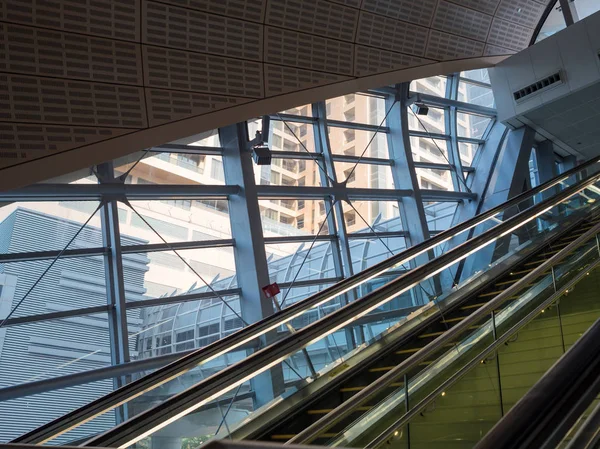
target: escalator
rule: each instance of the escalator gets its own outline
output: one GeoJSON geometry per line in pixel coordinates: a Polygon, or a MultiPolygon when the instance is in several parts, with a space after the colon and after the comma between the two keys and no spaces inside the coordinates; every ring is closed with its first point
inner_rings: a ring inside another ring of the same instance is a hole
{"type": "MultiPolygon", "coordinates": [[[[403,335],[395,341],[389,337],[390,344],[368,359],[356,364],[357,368],[345,376],[339,376],[335,382],[330,382],[327,388],[305,401],[292,412],[288,409],[284,420],[274,409],[271,414],[275,417],[269,422],[251,430],[242,428],[232,434],[234,439],[258,439],[270,441],[287,441],[336,408],[341,407],[350,398],[396,367],[451,328],[464,320],[475,310],[479,309],[584,234],[600,221],[597,217],[563,229],[561,234],[518,263],[506,268],[507,272],[484,284],[474,292],[448,305],[442,313],[436,313],[416,327],[407,335],[403,335]]],[[[338,437],[341,431],[382,400],[395,389],[404,387],[405,380],[404,375],[369,398],[368,402],[355,408],[336,424],[309,442],[320,445],[338,437]]],[[[538,339],[557,337],[548,333],[528,330],[523,332],[520,339],[511,343],[511,350],[526,358],[532,355],[527,345],[538,339]]],[[[516,373],[522,385],[531,385],[530,380],[543,373],[547,367],[542,359],[534,370],[516,373]]],[[[427,358],[405,374],[410,379],[415,377],[434,362],[427,358]]],[[[503,307],[507,307],[519,298],[519,294],[508,297],[503,307]]],[[[430,434],[437,423],[429,419],[426,426],[430,434]]],[[[477,383],[480,379],[474,374],[465,383],[477,383]]],[[[511,394],[520,394],[518,386],[512,385],[511,394]]],[[[484,422],[480,420],[477,430],[485,430],[484,422]]],[[[467,403],[468,413],[476,411],[467,403]]],[[[545,311],[545,317],[552,315],[553,311],[545,311]]],[[[468,417],[475,420],[476,416],[472,415],[468,417]]]]}
{"type": "MultiPolygon", "coordinates": [[[[565,260],[564,249],[572,250],[597,229],[600,195],[599,161],[592,161],[489,211],[285,309],[264,320],[197,351],[102,398],[15,440],[21,443],[40,443],[76,435],[79,427],[124,404],[132,406],[151,391],[166,387],[193,373],[197,367],[229,354],[238,354],[235,363],[205,379],[170,393],[165,400],[146,409],[129,408],[129,419],[100,435],[89,435],[82,445],[128,447],[155,438],[198,437],[204,441],[212,436],[199,425],[208,415],[217,416],[216,438],[227,437],[284,441],[301,437],[303,442],[342,444],[346,428],[361,428],[349,445],[385,434],[399,414],[396,408],[390,423],[379,418],[361,427],[361,419],[386,408],[388,399],[409,386],[416,392],[393,406],[404,407],[405,415],[414,410],[408,402],[421,403],[422,384],[435,391],[449,367],[458,371],[476,352],[498,342],[517,316],[539,306],[539,301],[523,300],[521,289],[539,287],[539,277],[553,285],[555,295],[563,274],[549,262],[559,255],[565,260]],[[300,322],[314,308],[329,307],[327,316],[317,321],[300,322]],[[330,354],[324,363],[299,363],[326,351],[330,354]],[[483,334],[470,342],[468,332],[483,334]],[[456,351],[455,356],[448,356],[448,351],[456,351]]],[[[570,264],[590,264],[588,251],[570,264]]],[[[392,431],[404,435],[404,422],[392,431]]],[[[490,366],[487,355],[480,365],[490,366]]]]}

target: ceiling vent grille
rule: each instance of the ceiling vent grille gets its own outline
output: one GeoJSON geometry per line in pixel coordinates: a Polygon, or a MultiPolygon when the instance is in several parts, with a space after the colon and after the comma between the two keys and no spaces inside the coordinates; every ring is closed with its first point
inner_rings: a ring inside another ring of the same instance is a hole
{"type": "Polygon", "coordinates": [[[563,77],[561,72],[557,72],[543,79],[536,82],[517,91],[513,93],[514,98],[516,102],[521,102],[535,94],[548,89],[559,84],[563,84],[563,77]]]}

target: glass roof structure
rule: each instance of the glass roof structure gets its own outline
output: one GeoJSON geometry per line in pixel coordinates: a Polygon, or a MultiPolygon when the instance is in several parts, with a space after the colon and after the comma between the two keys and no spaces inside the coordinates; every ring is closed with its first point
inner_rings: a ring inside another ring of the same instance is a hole
{"type": "MultiPolygon", "coordinates": [[[[500,152],[504,139],[489,145],[491,131],[505,128],[496,121],[495,103],[486,69],[424,79],[324,100],[185,138],[17,191],[0,194],[0,356],[0,423],[0,442],[6,442],[196,348],[203,347],[280,308],[285,307],[468,218],[467,206],[480,198],[477,175],[500,152]],[[253,148],[267,144],[272,158],[269,165],[257,165],[252,158],[253,148]],[[261,295],[261,288],[276,282],[281,290],[274,301],[261,295]],[[45,412],[20,420],[32,406],[45,412]]],[[[119,419],[119,412],[103,415],[56,440],[57,443],[80,439],[113,426],[119,419]]],[[[336,348],[357,343],[341,332],[332,334],[325,345],[310,349],[316,370],[327,364],[336,348]]],[[[211,374],[241,358],[236,351],[194,370],[185,383],[211,374]]],[[[304,326],[343,305],[341,300],[293,322],[295,329],[304,326]]],[[[284,374],[285,382],[293,382],[297,374],[310,368],[300,355],[284,374]]],[[[407,312],[424,299],[408,296],[396,299],[407,312]]],[[[143,397],[135,407],[146,408],[167,392],[158,390],[155,396],[143,397]]],[[[237,411],[252,407],[252,389],[248,385],[246,402],[237,411]]],[[[535,154],[530,162],[533,183],[537,176],[535,154]]],[[[376,280],[363,288],[376,289],[382,280],[376,280]]]]}

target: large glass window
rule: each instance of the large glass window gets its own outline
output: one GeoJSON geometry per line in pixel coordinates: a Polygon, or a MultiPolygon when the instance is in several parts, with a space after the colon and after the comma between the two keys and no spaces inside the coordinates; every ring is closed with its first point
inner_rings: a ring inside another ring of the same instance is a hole
{"type": "Polygon", "coordinates": [[[445,113],[444,109],[429,107],[428,115],[418,115],[414,110],[414,106],[409,108],[408,117],[409,129],[412,130],[435,134],[446,134],[445,113]]]}
{"type": "Polygon", "coordinates": [[[315,153],[314,131],[312,124],[302,123],[290,121],[273,120],[271,123],[269,139],[269,146],[274,151],[288,151],[308,153],[315,153]]]}
{"type": "Polygon", "coordinates": [[[339,155],[388,159],[389,157],[387,138],[386,134],[380,131],[376,133],[371,131],[352,129],[337,127],[329,127],[328,131],[329,137],[329,141],[332,153],[339,155]]]}
{"type": "MultiPolygon", "coordinates": [[[[353,93],[311,105],[303,105],[271,114],[268,144],[273,153],[270,165],[256,165],[247,153],[238,155],[235,144],[222,150],[220,137],[227,129],[207,131],[160,146],[115,160],[111,189],[123,195],[107,195],[97,178],[110,177],[111,164],[105,164],[45,182],[73,188],[99,189],[96,196],[49,202],[46,195],[32,201],[0,203],[0,320],[9,319],[5,328],[0,327],[0,388],[108,367],[119,343],[110,339],[109,324],[116,320],[120,282],[125,296],[124,316],[130,360],[146,360],[148,372],[172,361],[176,354],[208,345],[244,327],[243,315],[256,317],[255,291],[248,294],[237,274],[241,266],[245,275],[266,267],[270,281],[280,283],[283,308],[404,250],[413,240],[406,222],[425,215],[430,232],[441,232],[450,226],[465,191],[457,173],[458,158],[469,174],[475,173],[474,160],[494,113],[470,105],[494,107],[486,69],[413,81],[410,86],[430,108],[426,115],[417,115],[378,93],[353,93]],[[389,111],[407,120],[408,139],[396,139],[402,130],[390,128],[384,120],[389,111]],[[244,238],[263,245],[265,249],[240,260],[244,238]],[[406,197],[419,188],[425,201],[408,213],[406,197]],[[112,242],[120,242],[120,263],[114,264],[112,242]],[[230,174],[237,165],[245,170],[243,181],[230,174]],[[405,164],[403,151],[414,160],[415,166],[405,164]],[[427,198],[448,197],[449,201],[427,202],[427,198]],[[249,219],[245,206],[261,215],[249,219]],[[452,99],[465,103],[457,111],[452,99]]],[[[40,425],[57,416],[50,400],[61,398],[60,414],[92,400],[114,389],[112,377],[90,384],[0,403],[0,414],[25,416],[30,400],[37,411],[33,425],[40,425]]],[[[245,357],[250,347],[220,357],[134,402],[135,410],[141,410],[245,357]]],[[[314,366],[323,367],[331,360],[324,354],[353,344],[343,331],[334,333],[323,346],[314,345],[314,366]]],[[[111,413],[72,431],[59,442],[77,440],[106,430],[115,423],[111,413]]],[[[292,321],[295,327],[303,327],[344,305],[341,297],[292,321]]],[[[300,357],[284,369],[284,382],[295,382],[295,371],[308,372],[306,361],[300,357]]],[[[31,428],[0,429],[0,442],[5,442],[31,428]]],[[[262,131],[262,119],[248,121],[249,139],[262,131]]],[[[376,278],[357,293],[365,294],[385,282],[376,278]]],[[[412,305],[409,293],[397,301],[399,308],[412,305]]],[[[243,410],[253,409],[248,395],[243,410]]],[[[285,335],[287,328],[280,328],[277,335],[285,335]]],[[[134,380],[146,371],[130,376],[134,380]]],[[[250,393],[248,384],[241,391],[250,393]]]]}
{"type": "Polygon", "coordinates": [[[436,96],[441,97],[445,97],[446,93],[447,83],[447,78],[443,76],[435,76],[412,81],[411,84],[411,90],[418,92],[436,96]]]}
{"type": "Polygon", "coordinates": [[[486,87],[468,82],[459,82],[458,99],[460,101],[491,108],[494,107],[494,96],[490,87],[486,87]]]}
{"type": "Polygon", "coordinates": [[[273,157],[272,161],[270,165],[254,165],[254,170],[256,183],[260,185],[272,185],[301,187],[306,186],[322,186],[322,177],[321,170],[324,166],[323,159],[315,156],[315,159],[303,159],[281,158],[273,157]]]}
{"type": "Polygon", "coordinates": [[[562,11],[559,0],[554,0],[554,5],[551,10],[546,20],[542,26],[536,40],[538,42],[546,38],[551,36],[561,30],[566,28],[566,23],[562,11]]]}
{"type": "Polygon", "coordinates": [[[482,139],[486,130],[491,122],[491,118],[467,113],[459,112],[457,115],[457,119],[458,137],[462,137],[476,139],[482,139]]]}
{"type": "Polygon", "coordinates": [[[380,97],[360,94],[351,94],[327,100],[326,101],[327,119],[341,121],[374,125],[380,125],[386,116],[385,99],[380,97]]]}

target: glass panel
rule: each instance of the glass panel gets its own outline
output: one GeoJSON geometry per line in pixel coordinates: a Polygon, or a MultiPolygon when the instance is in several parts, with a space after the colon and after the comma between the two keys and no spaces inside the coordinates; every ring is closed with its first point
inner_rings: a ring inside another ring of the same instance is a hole
{"type": "Polygon", "coordinates": [[[424,189],[437,190],[453,191],[454,189],[452,182],[451,171],[447,170],[424,168],[415,168],[420,188],[424,189]]]}
{"type": "Polygon", "coordinates": [[[251,120],[247,120],[247,124],[248,136],[249,140],[251,140],[255,138],[257,133],[258,132],[262,131],[262,118],[256,118],[251,120]]]}
{"type": "MultiPolygon", "coordinates": [[[[319,292],[332,285],[333,284],[318,284],[314,285],[286,288],[282,288],[279,296],[278,297],[280,305],[286,307],[302,300],[319,292]]],[[[329,310],[332,306],[331,304],[323,308],[318,308],[320,314],[324,310],[329,310]]],[[[295,329],[300,327],[297,322],[293,320],[292,324],[295,329]]],[[[316,314],[318,320],[321,315],[316,314]]],[[[313,322],[314,321],[309,320],[309,322],[313,322]]]]}
{"type": "MultiPolygon", "coordinates": [[[[113,379],[103,380],[62,389],[0,402],[0,415],[3,424],[0,428],[0,443],[7,443],[16,438],[99,398],[113,390],[113,379]]],[[[91,422],[82,425],[52,441],[49,445],[65,445],[77,440],[107,431],[115,426],[115,415],[112,411],[98,417],[91,422]]],[[[35,369],[35,361],[31,360],[31,367],[35,369]]],[[[29,368],[30,364],[21,365],[29,368]]]]}
{"type": "Polygon", "coordinates": [[[530,323],[522,329],[510,344],[500,348],[499,353],[500,378],[502,385],[502,394],[504,410],[508,412],[512,407],[541,377],[558,359],[563,353],[563,347],[561,334],[560,321],[556,308],[552,308],[539,315],[530,323]]]}
{"type": "MultiPolygon", "coordinates": [[[[45,313],[66,311],[86,307],[102,306],[107,304],[105,283],[104,260],[102,256],[88,256],[84,257],[58,259],[54,265],[52,259],[4,263],[0,263],[0,292],[5,301],[0,305],[0,316],[6,317],[10,311],[14,310],[11,318],[30,316],[45,313]]],[[[131,285],[126,285],[126,289],[135,288],[131,285]]]]}
{"type": "Polygon", "coordinates": [[[460,142],[458,144],[461,160],[463,166],[471,166],[476,153],[479,148],[479,144],[475,144],[460,142]]]}
{"type": "MultiPolygon", "coordinates": [[[[78,232],[83,224],[87,221],[99,205],[98,201],[63,201],[59,202],[14,202],[0,207],[0,253],[14,253],[51,250],[62,250],[78,232]]],[[[102,247],[101,220],[101,214],[100,209],[69,246],[68,249],[102,247]]]]}
{"type": "Polygon", "coordinates": [[[223,199],[199,200],[190,198],[175,200],[157,200],[131,201],[130,203],[134,210],[119,202],[119,218],[122,246],[152,243],[163,243],[163,239],[169,243],[180,242],[231,239],[231,227],[228,208],[228,201],[223,199]]]}
{"type": "Polygon", "coordinates": [[[376,133],[369,131],[341,128],[339,127],[329,127],[328,131],[330,147],[333,154],[340,154],[349,156],[364,157],[370,157],[384,159],[389,159],[387,139],[387,135],[380,131],[376,133]]]}
{"type": "Polygon", "coordinates": [[[95,174],[90,167],[86,169],[83,169],[54,178],[45,180],[39,182],[39,184],[97,184],[98,180],[95,174]]]}
{"type": "MultiPolygon", "coordinates": [[[[105,312],[91,315],[83,315],[10,326],[3,329],[2,356],[0,360],[0,387],[6,387],[68,375],[105,367],[111,365],[110,346],[108,331],[108,316],[105,312]]],[[[70,310],[68,306],[61,308],[59,304],[49,303],[46,307],[46,311],[70,310]]],[[[47,403],[43,410],[48,410],[47,403]]],[[[51,292],[46,288],[45,293],[51,292]]],[[[3,312],[1,316],[7,316],[3,312]]],[[[70,301],[74,300],[72,295],[70,301]]]]}
{"type": "Polygon", "coordinates": [[[255,180],[258,185],[273,185],[296,186],[300,187],[305,186],[321,186],[321,179],[320,168],[324,168],[324,162],[321,158],[318,163],[313,160],[301,159],[279,158],[273,157],[271,165],[254,165],[255,180]]]}
{"type": "Polygon", "coordinates": [[[600,6],[596,0],[579,0],[576,2],[572,2],[576,10],[578,19],[582,20],[600,10],[600,6]]]}
{"type": "Polygon", "coordinates": [[[282,111],[280,111],[281,114],[285,114],[301,116],[307,117],[312,116],[312,108],[310,104],[306,105],[299,106],[282,111]]]}
{"type": "Polygon", "coordinates": [[[186,185],[195,184],[204,184],[221,185],[225,184],[222,156],[190,154],[146,152],[140,160],[141,153],[136,153],[115,161],[115,174],[120,175],[129,172],[125,181],[126,184],[182,184],[186,185]]]}
{"type": "Polygon", "coordinates": [[[235,266],[233,248],[228,247],[179,250],[176,252],[190,265],[192,269],[172,251],[124,254],[123,259],[125,283],[133,286],[125,292],[127,301],[138,301],[163,296],[173,296],[186,293],[202,292],[206,290],[205,282],[209,283],[216,291],[235,287],[235,266]]]}
{"type": "Polygon", "coordinates": [[[351,233],[372,232],[393,232],[402,230],[402,225],[399,214],[399,207],[397,201],[380,201],[372,200],[368,201],[362,200],[360,201],[352,201],[353,208],[347,203],[343,204],[344,212],[354,212],[355,216],[353,222],[345,215],[345,220],[347,232],[351,233]]]}
{"type": "Polygon", "coordinates": [[[169,143],[178,144],[184,144],[194,146],[220,147],[220,141],[219,136],[218,129],[214,129],[197,134],[171,142],[169,143]]]}
{"type": "Polygon", "coordinates": [[[413,135],[410,139],[413,158],[414,162],[431,162],[435,163],[448,164],[448,142],[444,140],[434,139],[426,137],[414,137],[413,135]]]}
{"type": "Polygon", "coordinates": [[[360,163],[358,165],[354,163],[334,162],[338,182],[347,182],[346,187],[352,188],[394,189],[394,184],[390,166],[382,165],[376,165],[360,163]]]}
{"type": "MultiPolygon", "coordinates": [[[[485,435],[502,416],[502,410],[500,402],[500,384],[497,374],[497,362],[492,358],[478,365],[457,382],[439,395],[432,404],[410,422],[410,449],[429,449],[434,441],[442,447],[465,448],[471,448],[485,435]]],[[[417,397],[408,396],[414,401],[417,397]]],[[[504,384],[501,391],[504,392],[504,384]]]]}
{"type": "Polygon", "coordinates": [[[281,151],[310,152],[315,153],[314,131],[312,124],[300,123],[288,121],[272,120],[269,132],[269,147],[274,151],[281,151]]]}
{"type": "Polygon", "coordinates": [[[344,96],[326,100],[326,115],[327,119],[375,125],[380,125],[386,114],[385,102],[384,98],[367,95],[357,94],[349,94],[344,96]]]}
{"type": "Polygon", "coordinates": [[[325,222],[326,214],[325,202],[322,200],[310,200],[290,198],[281,199],[259,200],[262,223],[265,237],[295,235],[313,235],[318,233],[325,234],[329,234],[327,223],[325,222]]]}
{"type": "Polygon", "coordinates": [[[454,215],[458,205],[456,202],[424,202],[424,209],[429,231],[443,231],[451,228],[454,215]]]}
{"type": "Polygon", "coordinates": [[[458,100],[464,102],[486,107],[492,108],[495,106],[495,102],[492,89],[462,81],[459,83],[458,96],[458,100]]]}
{"type": "Polygon", "coordinates": [[[131,309],[128,313],[128,317],[136,324],[129,326],[130,345],[136,349],[136,360],[145,359],[204,347],[242,328],[244,323],[236,314],[241,314],[239,298],[234,297],[215,298],[149,307],[131,309]],[[224,304],[223,300],[227,301],[228,307],[224,304]]]}
{"type": "Polygon", "coordinates": [[[538,42],[556,33],[561,30],[566,28],[565,20],[558,0],[556,0],[554,5],[549,15],[543,25],[537,37],[536,42],[538,42]]]}
{"type": "Polygon", "coordinates": [[[460,77],[484,83],[490,84],[490,81],[488,69],[474,69],[476,70],[464,71],[460,73],[460,77]]]}
{"type": "MultiPolygon", "coordinates": [[[[352,353],[354,346],[349,336],[354,335],[358,327],[362,327],[369,341],[385,332],[397,323],[402,322],[402,332],[407,332],[422,324],[430,314],[432,305],[426,302],[436,300],[434,306],[451,307],[453,295],[442,296],[439,286],[445,278],[454,278],[458,264],[463,265],[461,260],[457,260],[453,265],[427,279],[423,279],[415,288],[404,288],[397,291],[395,297],[382,298],[380,302],[369,305],[374,309],[357,321],[350,321],[342,328],[336,329],[335,334],[314,342],[306,348],[309,355],[316,354],[315,366],[323,371],[336,366],[352,353]],[[403,310],[407,308],[411,311],[410,315],[398,319],[399,314],[394,314],[395,318],[390,318],[389,310],[403,310]],[[415,309],[416,305],[426,303],[422,308],[415,309]]],[[[503,262],[506,256],[528,248],[530,244],[544,241],[549,237],[548,233],[565,224],[565,218],[574,213],[581,214],[593,213],[600,202],[587,200],[600,197],[589,189],[584,192],[585,196],[577,194],[570,199],[547,211],[536,220],[526,222],[504,238],[478,248],[478,255],[485,259],[488,255],[488,250],[493,249],[491,257],[483,262],[487,265],[493,267],[503,262]],[[512,239],[527,236],[518,248],[512,246],[512,239]]],[[[304,354],[302,350],[292,354],[280,364],[266,366],[256,371],[250,385],[260,382],[268,369],[286,376],[296,375],[302,377],[306,375],[306,365],[301,365],[304,354]]],[[[203,404],[192,415],[171,425],[187,425],[192,422],[190,436],[207,436],[206,428],[196,426],[194,421],[208,416],[199,414],[216,404],[203,404]]],[[[395,266],[386,273],[361,285],[361,289],[377,288],[392,279],[403,269],[399,266],[395,266]]],[[[490,324],[483,322],[468,330],[473,332],[473,336],[483,342],[491,332],[490,324]]],[[[463,280],[459,288],[468,282],[479,282],[478,271],[482,265],[471,267],[465,264],[465,273],[473,278],[463,280]]],[[[354,295],[345,295],[327,299],[322,306],[335,308],[340,301],[352,300],[354,295]]],[[[289,381],[279,393],[291,394],[298,389],[295,378],[287,377],[289,381]]],[[[228,404],[237,387],[230,386],[224,388],[220,397],[228,404]]],[[[506,211],[487,221],[494,223],[502,221],[504,216],[514,216],[519,207],[514,210],[506,211]]],[[[247,409],[242,416],[234,414],[228,417],[231,427],[249,415],[247,409]]],[[[249,390],[249,383],[243,383],[234,402],[242,399],[249,390]]],[[[465,347],[456,351],[461,357],[468,353],[461,349],[481,346],[473,344],[473,340],[468,340],[465,347]]],[[[192,381],[202,378],[202,374],[192,371],[192,381]]],[[[574,260],[584,260],[581,254],[573,254],[574,260]]],[[[461,358],[451,358],[459,364],[465,361],[461,358]]],[[[286,334],[284,330],[276,333],[278,337],[286,334]]],[[[445,361],[439,368],[445,369],[448,365],[445,361]]],[[[525,201],[519,206],[526,207],[530,201],[525,201]]],[[[178,378],[170,381],[181,385],[178,378]]],[[[164,429],[167,433],[175,428],[173,427],[164,429]]],[[[164,391],[171,391],[167,383],[164,391]]],[[[182,391],[178,385],[173,391],[182,391]]],[[[315,313],[311,309],[303,313],[315,313]]],[[[573,273],[568,268],[564,273],[573,273]]],[[[529,303],[529,299],[518,304],[529,303]]],[[[454,347],[449,354],[455,354],[454,347]]],[[[411,381],[412,386],[420,384],[411,381]]],[[[183,322],[182,326],[188,326],[187,322],[183,322]]],[[[263,410],[269,409],[268,403],[263,410]]],[[[567,184],[573,180],[565,180],[567,184]]],[[[419,258],[414,263],[419,264],[419,258]]]]}
{"type": "Polygon", "coordinates": [[[445,121],[445,109],[430,107],[427,115],[417,115],[411,107],[409,107],[408,116],[409,130],[412,130],[437,134],[446,134],[445,121]]]}
{"type": "Polygon", "coordinates": [[[416,80],[412,81],[410,88],[413,91],[433,95],[440,97],[445,97],[446,93],[447,78],[443,76],[436,76],[432,77],[416,80]]]}
{"type": "Polygon", "coordinates": [[[457,120],[458,136],[462,137],[478,139],[482,139],[485,132],[488,126],[491,122],[491,118],[461,112],[457,112],[457,120]]]}
{"type": "Polygon", "coordinates": [[[350,239],[350,249],[354,272],[357,273],[396,254],[406,249],[406,242],[404,237],[374,237],[366,239],[350,239]]]}
{"type": "Polygon", "coordinates": [[[279,283],[298,281],[330,278],[336,276],[334,267],[332,250],[330,242],[316,242],[312,247],[310,242],[304,243],[290,243],[268,244],[264,246],[267,253],[269,262],[268,267],[271,281],[279,283]]]}

